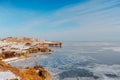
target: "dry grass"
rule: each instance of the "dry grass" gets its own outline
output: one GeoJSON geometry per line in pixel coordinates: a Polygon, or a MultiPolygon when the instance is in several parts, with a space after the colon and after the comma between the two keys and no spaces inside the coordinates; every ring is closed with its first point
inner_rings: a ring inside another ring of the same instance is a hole
{"type": "Polygon", "coordinates": [[[33,43],[34,41],[38,41],[36,40],[31,39],[33,38],[29,38],[23,37],[24,38],[12,37],[7,37],[9,38],[5,38],[1,40],[6,40],[8,42],[13,42],[22,43],[20,42],[25,43],[33,43]]]}
{"type": "Polygon", "coordinates": [[[21,80],[51,80],[51,77],[49,73],[43,68],[32,68],[30,67],[26,69],[21,69],[13,67],[12,66],[5,63],[1,61],[0,62],[0,70],[9,70],[15,74],[16,75],[21,77],[21,80]],[[42,75],[38,74],[41,73],[42,73],[42,75]]]}

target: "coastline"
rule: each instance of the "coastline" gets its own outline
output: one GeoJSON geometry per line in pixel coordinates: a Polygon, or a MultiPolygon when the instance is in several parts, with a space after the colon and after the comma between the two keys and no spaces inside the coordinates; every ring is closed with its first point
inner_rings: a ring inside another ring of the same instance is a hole
{"type": "MultiPolygon", "coordinates": [[[[41,66],[35,65],[37,66],[31,67],[26,67],[25,69],[17,68],[5,63],[5,62],[0,61],[0,65],[3,65],[1,66],[0,67],[0,72],[8,72],[9,71],[15,75],[15,76],[16,77],[7,79],[8,80],[46,80],[44,79],[48,80],[51,80],[51,76],[50,73],[41,66]]],[[[6,80],[5,77],[4,80],[6,80]]],[[[6,75],[5,73],[4,76],[6,75]]]]}
{"type": "MultiPolygon", "coordinates": [[[[0,55],[0,70],[1,74],[3,72],[9,71],[16,76],[16,77],[12,79],[7,79],[10,80],[46,80],[44,79],[49,80],[51,80],[51,76],[49,72],[41,66],[36,64],[35,65],[31,67],[27,66],[23,68],[20,68],[14,67],[10,64],[9,63],[16,61],[22,60],[26,60],[28,58],[32,56],[30,55],[37,54],[39,52],[43,54],[44,55],[45,53],[49,54],[54,51],[47,47],[61,47],[61,42],[57,42],[45,41],[40,41],[36,39],[28,38],[23,37],[25,38],[9,37],[8,38],[2,39],[1,39],[0,43],[2,43],[2,45],[0,45],[0,50],[1,48],[0,55]]],[[[4,79],[6,80],[6,78],[4,79]]]]}

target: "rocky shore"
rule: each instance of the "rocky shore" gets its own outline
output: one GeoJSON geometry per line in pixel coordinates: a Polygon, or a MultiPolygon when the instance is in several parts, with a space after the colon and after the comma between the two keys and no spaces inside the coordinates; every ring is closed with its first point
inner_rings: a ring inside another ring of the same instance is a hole
{"type": "Polygon", "coordinates": [[[20,59],[21,58],[26,58],[31,56],[31,54],[39,52],[48,53],[50,53],[54,51],[49,48],[50,47],[61,47],[62,43],[60,42],[54,42],[43,40],[42,41],[40,40],[30,38],[22,37],[24,38],[12,37],[7,37],[9,38],[0,39],[0,74],[2,74],[2,73],[6,73],[6,75],[4,74],[4,76],[2,80],[7,80],[5,79],[10,80],[51,80],[51,76],[48,71],[43,68],[43,67],[36,64],[34,67],[29,67],[29,66],[24,69],[17,68],[13,67],[7,63],[4,62],[8,62],[20,59]],[[11,75],[15,77],[6,78],[8,77],[6,77],[7,76],[9,77],[11,75]]]}

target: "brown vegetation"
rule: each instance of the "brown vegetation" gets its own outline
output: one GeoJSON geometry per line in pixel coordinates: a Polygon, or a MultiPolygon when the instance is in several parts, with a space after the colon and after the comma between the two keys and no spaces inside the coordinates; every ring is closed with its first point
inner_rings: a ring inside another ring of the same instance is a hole
{"type": "Polygon", "coordinates": [[[22,38],[13,37],[10,37],[2,39],[2,41],[13,42],[21,43],[26,44],[23,46],[27,46],[31,48],[27,49],[25,49],[24,52],[20,51],[19,51],[20,53],[14,51],[18,50],[20,49],[16,48],[10,48],[7,44],[6,47],[12,49],[8,51],[7,52],[5,47],[3,47],[5,48],[1,47],[2,52],[0,54],[0,59],[3,59],[15,57],[22,57],[20,56],[25,57],[29,57],[31,53],[44,52],[45,52],[49,53],[53,51],[50,49],[45,45],[41,43],[37,40],[29,38],[24,38],[26,37],[22,38]],[[38,42],[38,44],[32,45],[33,43],[37,42],[38,42]]]}
{"type": "Polygon", "coordinates": [[[8,37],[3,39],[1,39],[6,41],[9,42],[13,42],[22,43],[20,42],[25,43],[33,43],[34,41],[38,41],[37,40],[30,38],[22,37],[24,38],[12,37],[8,37]]]}
{"type": "MultiPolygon", "coordinates": [[[[0,62],[0,70],[9,70],[15,74],[16,75],[20,77],[21,79],[22,80],[51,80],[51,76],[50,75],[48,72],[49,71],[46,71],[43,67],[37,66],[33,67],[35,68],[29,67],[25,69],[21,69],[13,67],[12,66],[5,63],[1,61],[0,62]]],[[[18,80],[16,79],[11,79],[14,80],[18,80]]]]}

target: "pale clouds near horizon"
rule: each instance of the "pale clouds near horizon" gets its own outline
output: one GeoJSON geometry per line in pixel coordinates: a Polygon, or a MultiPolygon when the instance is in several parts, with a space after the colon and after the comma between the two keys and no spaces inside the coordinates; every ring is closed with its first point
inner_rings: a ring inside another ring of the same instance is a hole
{"type": "MultiPolygon", "coordinates": [[[[31,17],[29,20],[25,20],[22,24],[18,25],[17,24],[18,28],[14,28],[14,32],[11,30],[13,30],[12,28],[7,30],[11,35],[15,35],[15,36],[19,35],[20,36],[24,36],[25,33],[26,35],[27,36],[36,37],[53,40],[78,41],[115,41],[119,41],[120,40],[119,35],[120,37],[120,16],[119,18],[120,10],[120,1],[118,0],[89,0],[89,1],[82,3],[80,3],[63,7],[63,8],[50,12],[51,13],[43,14],[42,16],[37,13],[33,13],[32,15],[36,14],[39,15],[35,17],[31,17]]],[[[3,32],[4,34],[4,31],[3,32]]]]}

